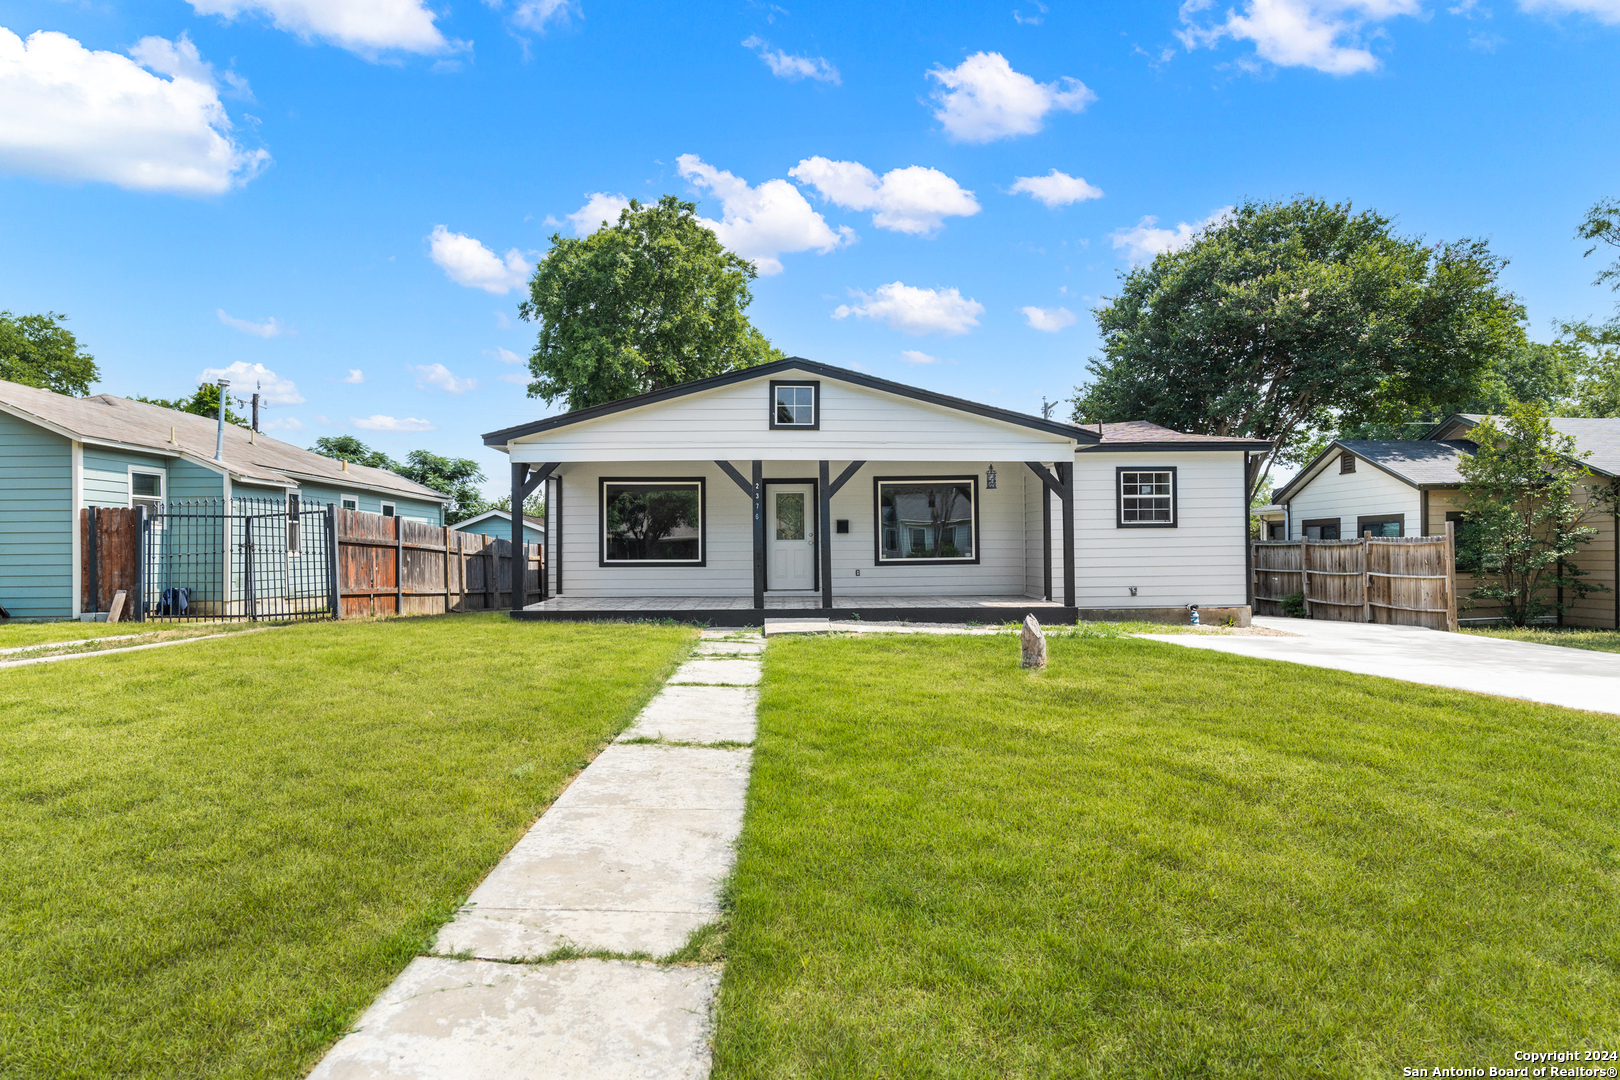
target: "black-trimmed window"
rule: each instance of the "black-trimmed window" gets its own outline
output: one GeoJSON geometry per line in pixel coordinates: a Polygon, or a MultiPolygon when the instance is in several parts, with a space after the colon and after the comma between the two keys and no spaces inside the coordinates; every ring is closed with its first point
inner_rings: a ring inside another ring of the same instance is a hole
{"type": "Polygon", "coordinates": [[[820,414],[819,403],[819,381],[771,381],[769,385],[770,391],[770,428],[775,429],[795,429],[818,430],[820,414]]]}
{"type": "Polygon", "coordinates": [[[1315,519],[1302,521],[1301,526],[1303,538],[1311,540],[1340,540],[1341,523],[1339,518],[1315,519]]]}
{"type": "Polygon", "coordinates": [[[1358,538],[1370,532],[1373,537],[1400,537],[1404,535],[1404,514],[1389,514],[1385,515],[1358,517],[1356,534],[1358,538]]]}
{"type": "Polygon", "coordinates": [[[1116,525],[1121,528],[1174,528],[1177,524],[1177,471],[1175,466],[1145,467],[1116,467],[1116,525]]]}
{"type": "Polygon", "coordinates": [[[948,476],[944,477],[879,477],[874,479],[877,524],[876,563],[978,563],[977,476],[948,476]]]}
{"type": "Polygon", "coordinates": [[[297,555],[302,554],[301,542],[301,495],[289,492],[287,496],[287,550],[290,555],[297,555]]]}
{"type": "Polygon", "coordinates": [[[702,478],[602,478],[600,482],[601,565],[704,565],[705,484],[702,478]]]}

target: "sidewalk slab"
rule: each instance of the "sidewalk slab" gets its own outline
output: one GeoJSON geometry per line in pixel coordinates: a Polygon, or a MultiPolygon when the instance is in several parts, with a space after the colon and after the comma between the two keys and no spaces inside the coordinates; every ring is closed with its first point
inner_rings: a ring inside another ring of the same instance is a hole
{"type": "Polygon", "coordinates": [[[623,961],[581,961],[535,967],[418,957],[360,1018],[356,1031],[344,1037],[310,1075],[311,1080],[368,1080],[379,1077],[441,1080],[700,1080],[710,1072],[709,1012],[719,980],[719,970],[704,966],[663,968],[623,961]]]}
{"type": "Polygon", "coordinates": [[[742,641],[720,640],[703,640],[694,647],[693,657],[697,659],[726,656],[748,658],[758,658],[764,651],[765,643],[760,640],[742,641]]]}
{"type": "Polygon", "coordinates": [[[832,620],[816,618],[794,619],[775,619],[765,618],[763,627],[764,635],[768,637],[784,634],[806,634],[829,633],[832,628],[832,620]]]}
{"type": "Polygon", "coordinates": [[[717,685],[756,685],[761,679],[761,664],[755,659],[694,659],[681,664],[669,681],[669,685],[690,684],[717,685]]]}
{"type": "Polygon", "coordinates": [[[619,739],[658,738],[674,741],[707,743],[733,741],[752,742],[756,735],[757,691],[752,688],[721,686],[668,686],[654,698],[619,739]]]}

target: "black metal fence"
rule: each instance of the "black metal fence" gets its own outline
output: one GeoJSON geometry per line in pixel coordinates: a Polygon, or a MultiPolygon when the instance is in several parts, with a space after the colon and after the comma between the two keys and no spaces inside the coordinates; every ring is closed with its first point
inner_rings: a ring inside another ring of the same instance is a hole
{"type": "Polygon", "coordinates": [[[306,620],[336,618],[338,608],[334,509],[329,505],[306,505],[294,494],[285,500],[254,498],[172,500],[147,507],[139,530],[141,578],[134,618],[141,621],[196,620],[306,620]]]}

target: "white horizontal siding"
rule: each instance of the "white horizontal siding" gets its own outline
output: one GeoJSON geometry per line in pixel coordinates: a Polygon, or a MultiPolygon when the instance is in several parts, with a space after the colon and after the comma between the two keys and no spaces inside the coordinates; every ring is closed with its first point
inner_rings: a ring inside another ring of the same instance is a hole
{"type": "Polygon", "coordinates": [[[1153,452],[1083,452],[1077,456],[1075,485],[1077,602],[1080,607],[1135,608],[1241,605],[1247,603],[1245,453],[1241,451],[1153,452]],[[1177,469],[1177,523],[1175,528],[1121,528],[1117,527],[1116,468],[1170,466],[1177,469]]]}
{"type": "Polygon", "coordinates": [[[687,461],[701,453],[710,459],[743,461],[762,460],[899,460],[940,462],[974,458],[979,471],[990,461],[1050,460],[1072,452],[1073,439],[821,377],[819,431],[771,430],[769,381],[793,381],[780,373],[631,409],[512,442],[511,460],[528,462],[687,461]]]}
{"type": "Polygon", "coordinates": [[[1358,460],[1356,473],[1341,474],[1335,459],[1290,498],[1290,539],[1301,539],[1305,520],[1339,519],[1341,539],[1355,538],[1358,517],[1405,514],[1404,535],[1419,535],[1421,528],[1421,499],[1417,489],[1363,460],[1358,460]]]}

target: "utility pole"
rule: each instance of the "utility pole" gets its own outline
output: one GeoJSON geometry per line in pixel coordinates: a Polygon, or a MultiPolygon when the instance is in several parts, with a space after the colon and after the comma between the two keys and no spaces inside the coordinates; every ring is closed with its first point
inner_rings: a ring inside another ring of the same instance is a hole
{"type": "Polygon", "coordinates": [[[1049,403],[1043,394],[1042,413],[1043,419],[1050,420],[1050,414],[1052,409],[1059,403],[1055,401],[1049,403]]]}
{"type": "Polygon", "coordinates": [[[252,412],[251,417],[251,428],[255,433],[259,431],[259,421],[260,393],[256,390],[251,399],[252,412]]]}
{"type": "Polygon", "coordinates": [[[218,422],[215,461],[222,460],[223,444],[224,414],[226,410],[226,390],[230,384],[228,379],[219,379],[217,383],[219,390],[219,395],[216,413],[218,422]]]}

